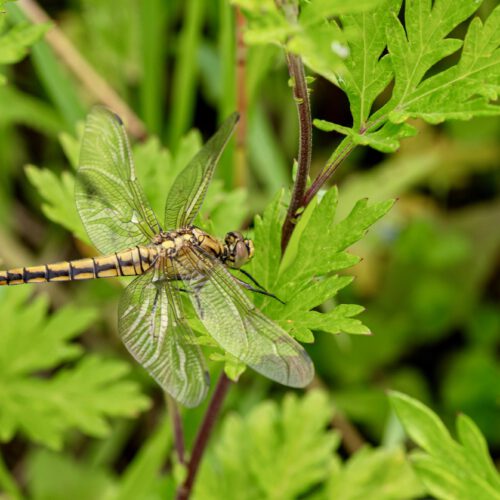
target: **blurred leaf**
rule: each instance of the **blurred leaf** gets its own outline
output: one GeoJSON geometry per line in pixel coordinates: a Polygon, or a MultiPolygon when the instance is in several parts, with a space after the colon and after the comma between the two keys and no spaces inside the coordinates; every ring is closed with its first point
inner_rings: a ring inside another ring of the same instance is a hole
{"type": "Polygon", "coordinates": [[[83,359],[71,368],[64,368],[50,378],[38,378],[34,372],[56,368],[63,362],[81,357],[82,349],[79,345],[68,343],[95,320],[95,310],[67,306],[48,317],[48,302],[41,297],[27,304],[29,288],[7,289],[0,300],[0,313],[3,319],[2,334],[0,340],[0,441],[10,441],[17,432],[23,432],[29,439],[56,449],[60,448],[66,431],[75,427],[93,436],[104,436],[108,431],[107,416],[131,416],[148,406],[147,399],[139,393],[137,384],[123,380],[129,369],[125,362],[92,356],[83,359]]]}
{"type": "Polygon", "coordinates": [[[205,4],[203,0],[195,0],[185,3],[185,10],[183,27],[176,46],[178,50],[172,86],[172,104],[169,137],[169,145],[171,150],[176,152],[181,138],[186,132],[191,121],[195,100],[194,96],[197,74],[196,55],[200,41],[204,9],[205,4]]]}
{"type": "MultiPolygon", "coordinates": [[[[83,118],[84,113],[84,109],[79,98],[76,93],[73,83],[69,78],[65,70],[52,52],[47,43],[43,41],[39,41],[33,48],[32,53],[32,60],[37,74],[40,79],[43,86],[57,108],[65,119],[68,130],[72,130],[79,119],[83,118]]],[[[9,5],[9,13],[16,22],[21,24],[26,22],[26,17],[21,8],[14,3],[9,5]]]]}
{"type": "Polygon", "coordinates": [[[202,207],[202,216],[198,217],[197,225],[204,227],[215,235],[223,236],[228,232],[240,228],[248,214],[247,192],[243,189],[235,189],[228,192],[223,190],[223,181],[216,179],[210,185],[202,207]],[[205,220],[208,216],[209,220],[205,220]]]}
{"type": "Polygon", "coordinates": [[[142,67],[142,79],[140,87],[141,107],[141,114],[150,133],[162,137],[162,111],[164,107],[164,97],[166,93],[166,76],[164,60],[169,41],[168,18],[170,11],[169,6],[161,0],[150,0],[138,3],[140,11],[140,60],[142,67]]]}
{"type": "Polygon", "coordinates": [[[500,476],[493,466],[483,437],[471,420],[466,417],[459,417],[457,423],[461,442],[454,441],[435,413],[421,403],[401,393],[391,392],[390,400],[407,433],[416,444],[425,451],[413,453],[412,460],[416,472],[430,493],[440,499],[475,498],[500,499],[500,476]]]}
{"type": "Polygon", "coordinates": [[[281,500],[294,499],[327,478],[332,464],[334,450],[338,445],[338,436],[327,428],[333,413],[325,393],[318,391],[311,391],[299,400],[296,395],[288,394],[280,406],[270,401],[264,402],[255,407],[245,418],[235,414],[230,414],[225,418],[220,438],[202,464],[195,490],[194,498],[206,500],[225,498],[233,498],[236,491],[239,499],[272,499],[281,500]]]}
{"type": "Polygon", "coordinates": [[[66,171],[62,173],[60,177],[48,169],[41,169],[29,164],[26,168],[26,175],[44,201],[42,205],[42,209],[47,218],[61,225],[73,233],[79,240],[89,243],[89,240],[80,218],[77,212],[74,200],[74,176],[66,171]]]}
{"type": "MultiPolygon", "coordinates": [[[[64,153],[70,164],[72,168],[76,170],[78,166],[79,155],[80,151],[80,140],[72,135],[65,132],[59,133],[59,141],[64,153]]],[[[79,138],[81,138],[83,132],[83,126],[81,129],[81,133],[78,134],[79,138]]]]}
{"type": "Polygon", "coordinates": [[[153,487],[158,481],[158,476],[167,459],[168,453],[172,445],[172,433],[170,425],[167,418],[160,420],[156,432],[144,443],[132,462],[122,475],[122,478],[118,490],[113,498],[116,500],[126,500],[134,498],[147,498],[153,487]]]}
{"type": "Polygon", "coordinates": [[[30,496],[34,500],[64,500],[70,497],[80,500],[94,500],[98,498],[111,498],[116,487],[115,482],[110,473],[92,466],[81,461],[77,462],[67,454],[59,454],[38,448],[29,459],[27,472],[30,496]]]}
{"type": "Polygon", "coordinates": [[[420,482],[408,462],[403,450],[398,448],[392,449],[373,449],[365,447],[353,455],[348,461],[336,468],[327,483],[326,490],[319,498],[341,500],[359,500],[363,499],[392,500],[399,500],[422,497],[425,493],[420,482]]]}
{"type": "MultiPolygon", "coordinates": [[[[444,406],[452,416],[458,411],[462,411],[473,417],[493,445],[500,443],[500,430],[498,424],[498,419],[500,395],[500,388],[496,381],[500,380],[500,368],[495,355],[495,346],[463,350],[451,356],[447,361],[447,368],[442,381],[441,393],[444,406]]],[[[497,330],[496,343],[500,340],[500,335],[497,330]]]]}
{"type": "Polygon", "coordinates": [[[0,115],[0,123],[13,123],[26,125],[42,133],[52,136],[56,136],[64,126],[64,122],[54,109],[43,101],[28,94],[21,92],[13,87],[8,86],[0,88],[0,103],[2,107],[2,111],[0,115]]]}
{"type": "Polygon", "coordinates": [[[255,175],[258,179],[265,187],[267,194],[270,196],[287,184],[287,163],[283,153],[282,147],[271,126],[269,118],[265,116],[262,106],[255,105],[249,117],[248,131],[248,153],[255,175]]]}
{"type": "Polygon", "coordinates": [[[29,47],[43,37],[50,27],[50,24],[40,24],[34,25],[27,23],[19,23],[8,31],[0,36],[0,64],[11,64],[19,61],[27,55],[29,47]]]}

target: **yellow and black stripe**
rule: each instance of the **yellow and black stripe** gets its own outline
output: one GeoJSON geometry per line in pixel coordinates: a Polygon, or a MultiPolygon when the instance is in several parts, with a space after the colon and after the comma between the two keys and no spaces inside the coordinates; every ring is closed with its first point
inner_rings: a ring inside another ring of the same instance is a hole
{"type": "Polygon", "coordinates": [[[154,262],[157,257],[157,250],[153,247],[138,246],[112,255],[87,258],[50,264],[11,269],[6,271],[0,271],[0,285],[13,285],[29,283],[68,281],[121,276],[131,276],[143,274],[154,262]]]}

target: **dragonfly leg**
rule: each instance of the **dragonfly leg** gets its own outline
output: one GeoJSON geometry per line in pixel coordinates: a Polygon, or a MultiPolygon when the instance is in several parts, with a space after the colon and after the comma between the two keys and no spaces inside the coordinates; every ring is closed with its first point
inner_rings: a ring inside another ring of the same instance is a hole
{"type": "Polygon", "coordinates": [[[233,279],[242,286],[248,290],[257,293],[270,297],[276,300],[282,304],[285,305],[287,304],[275,295],[267,291],[263,288],[255,288],[251,285],[240,279],[234,276],[233,275],[233,279]]]}
{"type": "Polygon", "coordinates": [[[157,318],[156,317],[156,312],[158,305],[158,301],[160,294],[160,290],[161,289],[157,288],[155,294],[155,296],[153,300],[153,304],[150,317],[150,330],[152,334],[153,339],[156,341],[157,337],[155,333],[155,324],[154,324],[157,318]]]}
{"type": "Polygon", "coordinates": [[[243,274],[253,282],[257,287],[258,288],[265,291],[265,288],[248,272],[240,268],[236,269],[243,274]]]}
{"type": "Polygon", "coordinates": [[[173,287],[173,289],[177,291],[182,292],[189,294],[194,294],[194,298],[196,302],[197,307],[200,312],[200,318],[203,318],[203,311],[201,303],[198,294],[201,289],[203,285],[204,284],[198,284],[194,286],[192,290],[180,287],[173,287]]]}

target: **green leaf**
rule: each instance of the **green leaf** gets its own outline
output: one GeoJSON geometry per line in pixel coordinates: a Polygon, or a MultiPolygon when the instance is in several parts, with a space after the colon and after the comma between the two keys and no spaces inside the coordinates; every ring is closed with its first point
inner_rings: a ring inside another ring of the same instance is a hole
{"type": "Polygon", "coordinates": [[[42,210],[48,219],[61,225],[73,233],[76,237],[89,244],[89,240],[80,218],[77,212],[74,200],[74,175],[66,171],[59,176],[48,169],[38,168],[29,164],[26,168],[26,175],[30,181],[37,190],[43,201],[42,210]]]}
{"type": "Polygon", "coordinates": [[[172,432],[167,417],[160,420],[157,429],[142,446],[133,461],[124,472],[118,490],[113,498],[126,500],[134,498],[146,498],[158,481],[158,475],[165,463],[172,445],[172,432]]]}
{"type": "Polygon", "coordinates": [[[359,258],[345,251],[348,247],[363,237],[369,227],[384,215],[393,204],[393,200],[383,201],[369,206],[367,200],[360,200],[345,219],[335,224],[334,221],[337,207],[338,193],[336,188],[332,188],[318,201],[314,200],[300,217],[280,267],[280,256],[281,228],[284,215],[281,192],[267,208],[262,217],[256,216],[254,240],[256,253],[250,268],[251,274],[268,290],[284,301],[284,305],[271,298],[254,297],[256,303],[294,337],[304,342],[313,342],[312,330],[319,330],[334,334],[342,332],[368,335],[371,331],[358,320],[352,318],[364,309],[358,306],[345,304],[332,308],[331,303],[327,311],[310,311],[333,299],[338,292],[353,280],[349,277],[334,275],[336,271],[349,267],[359,262],[359,258]]]}
{"type": "Polygon", "coordinates": [[[362,238],[368,229],[390,209],[394,202],[390,200],[369,205],[367,200],[358,201],[348,216],[341,222],[333,223],[336,211],[338,196],[337,188],[331,188],[319,202],[312,203],[306,212],[311,211],[309,218],[306,214],[301,218],[294,234],[299,240],[296,254],[287,259],[286,254],[279,279],[279,287],[285,298],[290,297],[292,289],[295,294],[297,290],[311,279],[343,268],[346,264],[353,265],[359,260],[352,256],[346,257],[345,250],[351,245],[362,238]]]}
{"type": "Polygon", "coordinates": [[[172,86],[172,107],[170,115],[169,145],[172,151],[176,152],[181,138],[186,132],[192,117],[195,99],[197,76],[196,54],[200,44],[203,16],[206,3],[202,0],[195,0],[184,4],[185,12],[184,11],[185,20],[182,26],[182,30],[177,44],[176,63],[172,86]]]}
{"type": "Polygon", "coordinates": [[[374,101],[387,86],[393,77],[393,73],[389,57],[382,54],[386,46],[386,30],[391,18],[399,12],[402,0],[385,0],[378,8],[369,11],[356,14],[345,14],[340,17],[343,29],[350,34],[348,42],[350,55],[345,61],[346,68],[338,78],[338,82],[347,95],[349,99],[353,121],[353,130],[359,131],[368,119],[374,101]]]}
{"type": "MultiPolygon", "coordinates": [[[[337,35],[338,43],[345,43],[347,48],[342,67],[330,65],[330,75],[320,70],[318,62],[312,68],[340,87],[349,99],[352,116],[352,127],[316,120],[314,125],[323,130],[337,132],[347,136],[349,145],[365,145],[386,153],[398,150],[401,139],[415,135],[416,129],[405,122],[411,118],[421,118],[430,123],[437,123],[450,119],[469,119],[475,116],[499,115],[500,108],[496,102],[500,85],[500,35],[500,7],[495,8],[484,24],[478,17],[471,21],[464,41],[447,36],[476,11],[482,1],[465,0],[458,3],[454,0],[443,0],[432,2],[425,0],[410,0],[405,3],[404,24],[400,19],[401,0],[386,0],[374,9],[355,13],[340,13],[341,33],[337,35]],[[442,60],[461,49],[460,60],[454,65],[443,65],[442,60]],[[390,98],[383,100],[391,81],[395,81],[390,98]]],[[[326,57],[316,47],[315,56],[326,62],[326,57]]],[[[319,32],[315,37],[322,38],[319,32]]]]}
{"type": "Polygon", "coordinates": [[[12,86],[0,87],[0,100],[2,111],[0,115],[0,124],[15,122],[13,123],[26,125],[44,134],[55,137],[64,127],[64,123],[60,116],[48,105],[43,101],[28,94],[20,91],[12,86]]]}
{"type": "Polygon", "coordinates": [[[457,430],[460,441],[469,455],[471,464],[477,474],[486,477],[489,483],[494,486],[500,491],[500,476],[489,456],[488,446],[484,437],[474,422],[467,415],[461,414],[457,417],[457,430]]]}
{"type": "Polygon", "coordinates": [[[275,2],[254,0],[237,0],[232,3],[239,5],[245,14],[248,24],[248,28],[245,33],[245,41],[249,44],[274,44],[283,45],[290,52],[300,55],[305,64],[312,70],[337,84],[337,74],[344,69],[344,61],[349,54],[349,48],[347,44],[349,33],[343,32],[333,18],[344,13],[356,13],[368,11],[381,3],[381,0],[365,0],[357,2],[348,2],[337,0],[319,0],[302,3],[298,17],[293,14],[293,6],[285,4],[280,9],[275,2]]]}
{"type": "Polygon", "coordinates": [[[369,146],[382,152],[388,153],[396,151],[399,147],[399,142],[401,138],[414,136],[417,132],[416,128],[408,124],[404,123],[396,124],[391,122],[387,122],[377,131],[369,133],[364,132],[360,133],[353,128],[343,126],[324,120],[315,119],[313,123],[318,129],[328,132],[335,131],[350,138],[354,144],[359,145],[369,146]]]}
{"type": "Polygon", "coordinates": [[[247,19],[247,28],[245,32],[245,43],[250,44],[275,43],[279,44],[283,43],[288,35],[293,31],[293,27],[289,24],[283,12],[281,11],[273,0],[232,0],[233,4],[239,6],[247,19]]]}
{"type": "Polygon", "coordinates": [[[109,472],[95,467],[82,461],[78,462],[69,456],[38,448],[29,458],[27,466],[28,485],[30,493],[30,498],[39,499],[64,500],[71,497],[81,500],[91,500],[104,497],[106,493],[114,490],[116,481],[109,472]],[[58,480],[54,481],[55,476],[58,480]]]}
{"type": "Polygon", "coordinates": [[[478,8],[478,2],[474,0],[466,0],[458,3],[452,0],[443,0],[435,3],[431,10],[430,5],[422,1],[408,2],[405,14],[406,24],[406,34],[399,20],[394,18],[387,32],[388,46],[395,73],[395,85],[392,98],[389,106],[392,110],[389,117],[392,121],[401,122],[410,117],[420,117],[431,123],[438,123],[446,119],[469,119],[473,116],[493,115],[500,113],[498,105],[489,102],[496,100],[500,86],[500,59],[499,55],[500,35],[500,6],[494,10],[484,24],[476,17],[470,24],[464,41],[460,61],[454,66],[424,79],[426,72],[435,64],[461,47],[462,41],[445,38],[448,33],[472,14],[478,8]]]}
{"type": "Polygon", "coordinates": [[[390,400],[405,430],[415,443],[425,451],[413,453],[412,459],[416,471],[420,478],[431,494],[438,498],[448,499],[465,498],[486,498],[496,499],[500,498],[500,477],[495,470],[487,451],[484,439],[473,423],[468,419],[463,417],[457,422],[461,443],[454,441],[437,415],[421,403],[401,393],[390,392],[390,400]]]}
{"type": "Polygon", "coordinates": [[[2,290],[0,297],[0,314],[3,319],[0,340],[0,441],[10,441],[19,431],[32,440],[53,448],[60,448],[66,431],[75,428],[94,436],[103,436],[109,431],[106,418],[110,416],[132,416],[149,405],[147,399],[139,393],[137,384],[123,380],[130,367],[125,362],[88,355],[71,367],[65,367],[50,378],[38,378],[35,373],[41,370],[54,370],[67,361],[74,361],[82,355],[82,346],[69,342],[95,321],[96,315],[94,310],[81,307],[67,306],[49,315],[47,300],[40,297],[28,303],[29,288],[2,290]]]}
{"type": "Polygon", "coordinates": [[[45,33],[50,28],[50,24],[39,24],[19,23],[4,34],[0,36],[0,64],[10,64],[18,62],[27,55],[29,47],[42,38],[45,33]]]}
{"type": "Polygon", "coordinates": [[[423,488],[406,457],[404,451],[398,448],[394,449],[372,449],[365,447],[353,455],[350,459],[335,470],[328,482],[324,494],[324,499],[347,500],[355,500],[365,498],[371,498],[379,500],[409,499],[424,496],[423,488]]]}
{"type": "MultiPolygon", "coordinates": [[[[33,46],[31,57],[36,72],[45,90],[60,113],[64,118],[69,131],[71,131],[79,119],[83,118],[84,110],[81,99],[77,95],[73,82],[70,78],[66,70],[57,59],[52,50],[46,42],[42,40],[33,46]]],[[[19,24],[23,24],[27,22],[27,17],[18,4],[12,3],[9,7],[9,16],[19,24]]]]}
{"type": "MultiPolygon", "coordinates": [[[[284,319],[279,322],[292,336],[297,337],[296,333],[297,329],[304,336],[306,330],[317,330],[333,334],[344,333],[367,335],[371,334],[370,330],[357,319],[353,319],[351,316],[360,314],[365,308],[354,304],[340,304],[331,311],[325,313],[321,313],[316,311],[297,311],[293,313],[283,313],[284,319]]],[[[306,341],[304,338],[300,340],[306,341]]]]}
{"type": "Polygon", "coordinates": [[[232,498],[237,490],[239,499],[272,499],[281,500],[294,499],[326,479],[333,461],[333,451],[338,445],[339,440],[337,435],[328,429],[332,414],[331,406],[325,393],[318,391],[311,391],[299,400],[296,395],[288,394],[281,405],[268,401],[260,404],[244,417],[234,414],[228,415],[224,421],[220,438],[203,462],[195,489],[194,498],[206,500],[225,498],[232,498]]]}
{"type": "Polygon", "coordinates": [[[262,216],[256,215],[254,223],[254,242],[256,250],[254,259],[250,263],[250,271],[266,289],[273,290],[277,274],[276,271],[279,267],[280,263],[281,255],[280,247],[281,243],[281,228],[285,214],[283,203],[283,190],[280,190],[266,208],[262,216]]]}

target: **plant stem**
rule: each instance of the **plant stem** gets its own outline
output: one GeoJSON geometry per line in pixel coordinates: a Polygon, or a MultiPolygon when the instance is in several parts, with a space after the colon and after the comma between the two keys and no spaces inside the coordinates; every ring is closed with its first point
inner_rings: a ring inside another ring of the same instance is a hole
{"type": "Polygon", "coordinates": [[[173,429],[173,433],[174,443],[179,463],[181,464],[185,464],[185,448],[183,428],[182,420],[180,414],[178,406],[175,400],[168,394],[166,394],[167,405],[173,429]]]}
{"type": "MultiPolygon", "coordinates": [[[[285,251],[296,223],[298,210],[302,207],[311,163],[312,149],[312,123],[309,97],[304,67],[300,56],[289,53],[287,53],[287,61],[290,75],[293,87],[293,94],[296,105],[299,122],[299,137],[298,166],[294,186],[290,203],[282,230],[282,239],[281,243],[282,253],[285,251]]],[[[292,15],[296,18],[297,14],[294,8],[292,15]]],[[[290,12],[291,8],[286,10],[290,12]]]]}
{"type": "Polygon", "coordinates": [[[237,109],[240,115],[240,121],[236,133],[236,163],[235,186],[240,187],[246,185],[246,151],[247,129],[247,107],[248,105],[246,87],[246,66],[247,50],[244,42],[243,35],[245,24],[245,18],[238,6],[236,9],[236,89],[237,109]]]}
{"type": "Polygon", "coordinates": [[[83,57],[80,53],[40,6],[33,0],[19,0],[18,4],[28,18],[34,23],[50,23],[54,26],[47,32],[45,39],[59,57],[91,94],[95,96],[99,101],[111,108],[123,118],[126,123],[131,134],[137,138],[145,138],[146,130],[144,124],[108,83],[94,69],[83,57]]]}
{"type": "Polygon", "coordinates": [[[221,406],[224,400],[228,390],[231,384],[231,380],[222,372],[214,392],[211,399],[195,441],[190,461],[189,460],[187,476],[184,482],[177,491],[176,500],[188,500],[190,496],[203,454],[217,418],[221,406]]]}
{"type": "Polygon", "coordinates": [[[305,194],[302,200],[301,206],[306,207],[321,188],[332,176],[340,165],[354,149],[355,145],[352,140],[347,138],[338,146],[333,156],[333,158],[330,162],[316,178],[305,194]]]}

